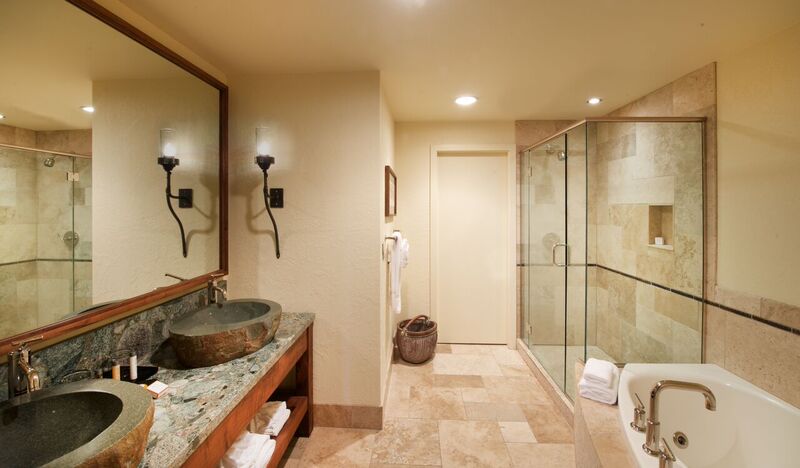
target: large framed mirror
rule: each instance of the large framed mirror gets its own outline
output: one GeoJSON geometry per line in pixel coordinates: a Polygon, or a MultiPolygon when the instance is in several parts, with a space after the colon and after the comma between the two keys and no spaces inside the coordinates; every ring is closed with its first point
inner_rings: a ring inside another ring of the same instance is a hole
{"type": "Polygon", "coordinates": [[[212,275],[227,274],[227,88],[222,82],[91,0],[6,0],[0,7],[0,56],[5,66],[0,77],[0,310],[0,356],[4,357],[16,341],[42,336],[38,346],[45,346],[201,288],[212,275]]]}

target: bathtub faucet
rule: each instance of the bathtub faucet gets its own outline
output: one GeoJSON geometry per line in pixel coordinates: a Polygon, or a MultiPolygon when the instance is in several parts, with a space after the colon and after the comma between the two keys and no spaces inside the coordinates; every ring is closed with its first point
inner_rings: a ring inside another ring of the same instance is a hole
{"type": "Polygon", "coordinates": [[[649,413],[646,426],[646,440],[642,447],[645,452],[652,456],[659,457],[663,454],[659,445],[660,435],[659,406],[659,397],[662,391],[670,388],[675,389],[699,392],[704,396],[706,409],[712,411],[716,411],[716,398],[712,391],[704,385],[698,383],[672,380],[661,380],[654,385],[650,392],[649,413]]]}

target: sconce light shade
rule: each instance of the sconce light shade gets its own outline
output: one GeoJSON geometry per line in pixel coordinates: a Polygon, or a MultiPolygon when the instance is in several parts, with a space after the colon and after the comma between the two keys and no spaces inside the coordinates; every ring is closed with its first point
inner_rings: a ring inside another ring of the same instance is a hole
{"type": "Polygon", "coordinates": [[[174,129],[166,128],[160,130],[160,156],[158,159],[158,164],[162,166],[165,171],[170,172],[177,166],[179,165],[179,160],[177,157],[177,152],[176,133],[174,129]]]}
{"type": "Polygon", "coordinates": [[[161,155],[165,157],[176,157],[177,155],[176,133],[174,129],[165,128],[160,130],[161,155]]]}
{"type": "Polygon", "coordinates": [[[269,155],[270,149],[270,129],[267,127],[257,127],[255,132],[256,134],[256,155],[255,162],[265,173],[275,161],[275,158],[269,155]]]}
{"type": "Polygon", "coordinates": [[[269,137],[270,129],[267,127],[256,127],[256,152],[257,156],[268,156],[270,151],[270,144],[269,137]]]}

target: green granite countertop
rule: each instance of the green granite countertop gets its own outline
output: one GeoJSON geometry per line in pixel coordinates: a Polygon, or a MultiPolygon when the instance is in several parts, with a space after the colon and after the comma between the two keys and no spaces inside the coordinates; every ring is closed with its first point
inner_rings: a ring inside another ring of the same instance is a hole
{"type": "Polygon", "coordinates": [[[216,366],[192,369],[175,369],[162,367],[156,375],[157,379],[170,385],[170,392],[155,401],[155,415],[141,467],[165,468],[181,466],[193,452],[224,419],[302,334],[305,329],[314,321],[314,313],[283,313],[279,327],[273,341],[254,353],[216,366]]]}

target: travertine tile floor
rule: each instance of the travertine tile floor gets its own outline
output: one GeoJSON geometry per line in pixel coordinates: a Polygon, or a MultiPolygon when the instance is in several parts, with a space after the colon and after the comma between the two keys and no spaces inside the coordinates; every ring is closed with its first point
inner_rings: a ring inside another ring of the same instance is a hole
{"type": "Polygon", "coordinates": [[[297,439],[281,464],[286,467],[402,467],[425,466],[460,467],[527,467],[558,468],[575,466],[572,430],[516,351],[500,346],[476,345],[440,345],[433,360],[417,366],[396,361],[393,366],[382,431],[317,427],[309,439],[297,439]]]}

